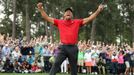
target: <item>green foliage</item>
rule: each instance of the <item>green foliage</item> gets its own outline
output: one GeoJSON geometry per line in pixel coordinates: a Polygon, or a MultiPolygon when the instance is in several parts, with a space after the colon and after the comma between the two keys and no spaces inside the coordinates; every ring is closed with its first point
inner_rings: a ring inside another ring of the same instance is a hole
{"type": "MultiPolygon", "coordinates": [[[[107,5],[107,6],[104,10],[97,18],[96,24],[95,41],[97,41],[97,40],[106,42],[111,43],[115,43],[118,36],[122,36],[121,42],[131,42],[134,37],[132,34],[134,27],[132,24],[134,24],[133,22],[134,12],[134,8],[132,7],[134,4],[133,0],[108,0],[107,5]],[[121,12],[124,12],[122,13],[128,12],[128,16],[121,16],[121,12]],[[117,8],[119,7],[117,6],[122,5],[122,9],[117,8]],[[126,22],[123,21],[126,20],[126,22]],[[124,10],[125,9],[127,10],[124,10]]],[[[103,1],[101,0],[54,0],[29,0],[29,9],[30,25],[36,25],[36,28],[38,28],[38,31],[37,31],[31,36],[36,37],[41,35],[45,35],[47,34],[52,35],[56,38],[55,40],[59,39],[57,28],[50,26],[51,24],[48,23],[46,24],[38,11],[36,6],[38,2],[43,2],[44,8],[46,10],[47,14],[51,16],[56,18],[60,18],[63,16],[64,10],[64,9],[68,7],[72,7],[74,12],[73,12],[75,16],[73,17],[76,18],[84,18],[90,15],[89,12],[93,12],[97,9],[98,5],[103,1]],[[50,30],[46,30],[49,25],[50,28],[50,30]]],[[[2,19],[0,24],[5,26],[1,27],[0,28],[0,33],[9,33],[11,36],[12,29],[11,31],[12,22],[9,16],[13,14],[12,7],[13,7],[12,0],[1,0],[0,2],[4,7],[4,11],[1,13],[5,14],[5,17],[2,19]]],[[[20,31],[24,31],[24,36],[25,34],[25,16],[26,18],[25,9],[25,4],[26,4],[25,0],[17,0],[17,5],[16,3],[17,9],[17,23],[16,21],[17,29],[16,36],[19,36],[20,31]],[[22,18],[19,18],[20,17],[22,18]]],[[[79,39],[82,40],[86,40],[90,39],[92,26],[92,23],[87,24],[87,25],[82,27],[79,33],[79,39]]]]}

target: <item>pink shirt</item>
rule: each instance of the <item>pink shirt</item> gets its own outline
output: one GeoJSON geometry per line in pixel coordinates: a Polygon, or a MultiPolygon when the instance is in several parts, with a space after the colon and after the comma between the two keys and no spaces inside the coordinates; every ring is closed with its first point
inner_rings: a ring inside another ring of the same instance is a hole
{"type": "Polygon", "coordinates": [[[123,64],[124,62],[124,56],[123,55],[119,55],[118,58],[118,63],[123,64]]]}

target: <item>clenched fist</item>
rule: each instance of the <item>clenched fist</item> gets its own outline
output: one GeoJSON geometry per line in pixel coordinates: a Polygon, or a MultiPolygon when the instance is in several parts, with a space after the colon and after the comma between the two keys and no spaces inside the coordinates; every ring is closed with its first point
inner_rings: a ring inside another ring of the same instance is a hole
{"type": "Polygon", "coordinates": [[[100,4],[97,10],[100,12],[104,9],[104,5],[100,4]]]}
{"type": "Polygon", "coordinates": [[[41,2],[37,4],[38,9],[39,11],[43,10],[43,4],[41,2]]]}

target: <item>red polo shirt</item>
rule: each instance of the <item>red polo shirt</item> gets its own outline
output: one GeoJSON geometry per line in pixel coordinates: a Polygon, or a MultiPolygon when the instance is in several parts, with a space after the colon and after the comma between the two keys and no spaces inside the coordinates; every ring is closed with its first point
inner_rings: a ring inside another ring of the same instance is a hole
{"type": "Polygon", "coordinates": [[[81,25],[82,27],[82,24],[83,20],[81,19],[68,20],[64,20],[54,19],[54,25],[58,27],[60,35],[60,39],[61,43],[69,45],[72,44],[70,45],[75,44],[76,44],[78,39],[78,32],[81,25]]]}

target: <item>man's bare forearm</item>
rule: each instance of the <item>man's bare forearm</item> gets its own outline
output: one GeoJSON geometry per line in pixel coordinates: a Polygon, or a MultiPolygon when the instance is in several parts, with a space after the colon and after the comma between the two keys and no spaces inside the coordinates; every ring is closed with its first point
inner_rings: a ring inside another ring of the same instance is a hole
{"type": "Polygon", "coordinates": [[[37,5],[38,9],[40,12],[43,18],[47,21],[53,24],[54,24],[54,19],[48,16],[44,10],[43,8],[43,4],[42,3],[38,3],[37,5]]]}
{"type": "Polygon", "coordinates": [[[84,23],[82,24],[85,24],[92,21],[93,20],[98,16],[99,12],[100,11],[97,11],[90,16],[84,19],[84,23]]]}
{"type": "Polygon", "coordinates": [[[90,16],[86,18],[83,19],[83,24],[85,24],[89,22],[90,22],[96,18],[103,9],[103,6],[101,4],[98,9],[90,16]]]}
{"type": "Polygon", "coordinates": [[[48,16],[44,10],[41,10],[40,12],[43,18],[47,21],[53,24],[54,24],[54,19],[48,16]]]}

